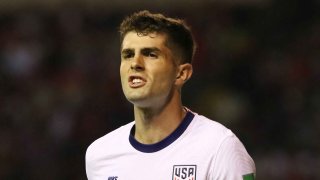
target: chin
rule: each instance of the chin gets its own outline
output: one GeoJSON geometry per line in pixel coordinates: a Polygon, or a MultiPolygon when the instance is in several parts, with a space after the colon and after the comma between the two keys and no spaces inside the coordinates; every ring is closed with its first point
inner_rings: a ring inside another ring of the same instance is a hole
{"type": "Polygon", "coordinates": [[[139,101],[140,102],[134,101],[135,102],[131,101],[130,101],[135,107],[142,108],[147,108],[151,107],[150,103],[143,102],[139,101]]]}
{"type": "Polygon", "coordinates": [[[127,96],[127,100],[136,107],[141,108],[150,108],[156,106],[154,105],[158,105],[159,102],[153,100],[149,98],[143,97],[145,98],[139,97],[140,98],[134,97],[136,98],[130,97],[132,98],[128,97],[127,96]]]}
{"type": "Polygon", "coordinates": [[[145,99],[128,99],[135,107],[148,109],[149,108],[153,109],[154,108],[158,108],[164,105],[165,103],[164,101],[157,99],[153,99],[147,98],[145,99]]]}
{"type": "Polygon", "coordinates": [[[146,106],[148,104],[145,98],[139,97],[127,97],[129,96],[126,97],[129,102],[136,106],[146,106]]]}

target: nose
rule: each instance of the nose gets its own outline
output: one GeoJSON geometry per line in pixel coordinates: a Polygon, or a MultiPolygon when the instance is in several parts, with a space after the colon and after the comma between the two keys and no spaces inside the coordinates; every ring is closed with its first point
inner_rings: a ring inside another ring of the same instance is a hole
{"type": "Polygon", "coordinates": [[[140,55],[136,55],[132,61],[131,64],[131,69],[136,71],[140,71],[144,70],[144,66],[143,57],[140,55]]]}

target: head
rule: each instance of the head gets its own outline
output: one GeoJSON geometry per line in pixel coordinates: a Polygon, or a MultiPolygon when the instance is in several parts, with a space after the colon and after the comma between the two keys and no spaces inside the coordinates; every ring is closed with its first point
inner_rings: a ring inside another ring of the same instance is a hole
{"type": "Polygon", "coordinates": [[[179,19],[175,19],[167,17],[161,14],[153,14],[146,10],[144,10],[133,14],[125,19],[120,26],[120,42],[122,46],[125,35],[129,32],[133,31],[142,36],[152,33],[161,33],[167,35],[167,39],[166,44],[174,53],[175,59],[177,64],[192,63],[196,48],[196,44],[190,28],[183,20],[179,19]]]}
{"type": "Polygon", "coordinates": [[[168,102],[174,100],[180,101],[180,91],[183,84],[191,77],[192,71],[192,66],[191,64],[195,48],[194,41],[190,30],[183,21],[171,18],[167,18],[160,14],[152,14],[147,11],[141,11],[130,16],[125,19],[120,26],[121,46],[121,59],[120,72],[123,91],[128,100],[137,106],[142,107],[148,107],[156,105],[163,106],[168,102]]]}

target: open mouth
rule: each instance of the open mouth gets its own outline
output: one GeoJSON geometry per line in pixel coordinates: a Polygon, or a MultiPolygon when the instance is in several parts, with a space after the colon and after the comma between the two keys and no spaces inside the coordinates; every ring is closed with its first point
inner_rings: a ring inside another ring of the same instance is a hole
{"type": "Polygon", "coordinates": [[[146,80],[143,78],[139,76],[130,76],[129,79],[129,86],[133,88],[136,88],[144,86],[146,84],[146,80]]]}

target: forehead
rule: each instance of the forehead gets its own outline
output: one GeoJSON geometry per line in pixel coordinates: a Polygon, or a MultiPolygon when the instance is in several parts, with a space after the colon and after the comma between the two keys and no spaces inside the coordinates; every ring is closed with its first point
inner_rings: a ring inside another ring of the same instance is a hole
{"type": "Polygon", "coordinates": [[[157,32],[151,33],[146,34],[148,35],[141,34],[131,31],[126,34],[123,40],[121,48],[124,49],[129,49],[136,48],[138,49],[150,47],[164,48],[166,44],[167,37],[165,34],[161,33],[155,33],[157,32]]]}

